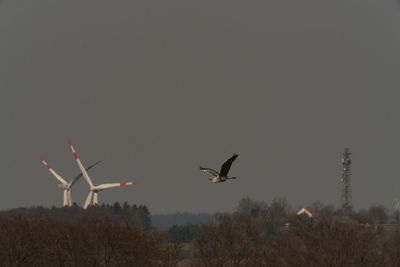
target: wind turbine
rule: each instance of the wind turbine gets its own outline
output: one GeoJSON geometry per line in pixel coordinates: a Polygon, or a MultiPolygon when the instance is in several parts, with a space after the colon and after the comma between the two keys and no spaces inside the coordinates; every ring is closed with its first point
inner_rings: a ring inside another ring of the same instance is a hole
{"type": "Polygon", "coordinates": [[[136,182],[113,183],[111,183],[102,184],[95,186],[92,182],[81,162],[77,155],[77,154],[70,141],[69,140],[69,144],[74,155],[78,165],[86,181],[89,185],[90,186],[90,190],[86,200],[83,208],[85,209],[89,206],[92,201],[93,205],[98,205],[98,193],[106,189],[117,187],[119,187],[136,184],[136,182]]]}
{"type": "MultiPolygon", "coordinates": [[[[69,183],[64,180],[60,175],[55,172],[43,158],[40,158],[42,162],[53,175],[60,183],[58,186],[59,188],[63,189],[63,206],[72,206],[71,188],[74,183],[82,176],[82,173],[81,173],[70,181],[69,183]]],[[[96,165],[102,161],[97,161],[86,169],[87,172],[89,170],[96,165]]]]}

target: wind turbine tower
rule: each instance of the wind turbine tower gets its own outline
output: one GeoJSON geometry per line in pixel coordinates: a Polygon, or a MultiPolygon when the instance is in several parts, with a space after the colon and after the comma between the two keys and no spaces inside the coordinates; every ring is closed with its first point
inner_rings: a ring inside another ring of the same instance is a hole
{"type": "Polygon", "coordinates": [[[345,148],[345,150],[343,154],[342,155],[341,162],[343,166],[342,174],[341,179],[342,184],[341,201],[343,211],[347,214],[347,215],[351,213],[352,209],[352,199],[351,178],[351,164],[352,162],[350,156],[351,154],[349,148],[345,148]]]}

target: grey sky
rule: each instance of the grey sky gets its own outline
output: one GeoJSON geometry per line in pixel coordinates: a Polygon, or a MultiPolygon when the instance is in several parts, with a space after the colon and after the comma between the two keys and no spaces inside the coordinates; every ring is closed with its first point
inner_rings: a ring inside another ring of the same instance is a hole
{"type": "MultiPolygon", "coordinates": [[[[400,127],[398,118],[400,94],[400,12],[395,0],[367,0],[191,1],[54,1],[50,0],[24,1],[3,0],[0,9],[0,73],[1,165],[0,209],[37,205],[62,205],[62,195],[55,180],[38,159],[42,156],[64,177],[70,178],[79,172],[67,144],[71,139],[85,166],[99,159],[105,161],[90,172],[95,183],[137,181],[137,186],[106,191],[100,194],[100,202],[124,201],[147,205],[153,213],[231,211],[242,196],[270,202],[273,197],[285,196],[294,207],[309,204],[316,200],[338,205],[340,196],[340,154],[347,145],[353,153],[353,202],[356,209],[377,203],[392,207],[395,197],[400,197],[400,127]],[[240,154],[232,167],[231,174],[240,178],[228,183],[212,184],[207,181],[208,176],[198,170],[199,165],[214,168],[235,152],[240,154]]],[[[73,200],[81,204],[86,197],[88,187],[82,179],[72,190],[73,200]]]]}

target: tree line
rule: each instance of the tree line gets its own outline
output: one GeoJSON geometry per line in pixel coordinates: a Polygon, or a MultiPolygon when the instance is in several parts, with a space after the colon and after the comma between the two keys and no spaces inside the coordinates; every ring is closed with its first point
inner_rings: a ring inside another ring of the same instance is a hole
{"type": "Polygon", "coordinates": [[[137,225],[134,221],[127,219],[122,223],[114,223],[108,220],[96,218],[68,222],[51,219],[31,219],[26,217],[0,216],[0,260],[1,266],[176,266],[177,256],[180,250],[179,244],[168,244],[165,233],[153,230],[147,230],[137,225]]]}
{"type": "Polygon", "coordinates": [[[386,240],[380,240],[378,232],[354,222],[344,221],[339,218],[330,218],[326,217],[315,220],[302,216],[297,218],[289,228],[283,227],[271,233],[267,224],[261,225],[255,220],[250,217],[239,214],[220,216],[218,222],[202,226],[202,232],[194,242],[194,249],[192,266],[291,266],[295,267],[314,266],[400,266],[400,235],[396,233],[386,240]]]}
{"type": "Polygon", "coordinates": [[[23,208],[18,208],[7,211],[0,212],[0,215],[6,216],[31,218],[40,219],[48,219],[66,222],[75,222],[84,219],[94,218],[105,219],[114,223],[123,223],[125,219],[132,221],[137,225],[148,230],[151,226],[151,213],[145,205],[137,205],[135,204],[131,205],[125,202],[121,205],[118,201],[112,205],[106,204],[102,204],[98,206],[90,206],[85,210],[75,204],[71,207],[66,207],[58,208],[54,207],[50,208],[39,207],[23,208]]]}
{"type": "Polygon", "coordinates": [[[349,216],[345,215],[342,210],[316,202],[312,206],[318,210],[314,217],[298,216],[284,198],[276,198],[270,204],[245,198],[238,202],[237,209],[233,213],[217,214],[213,220],[200,224],[175,225],[166,230],[150,227],[150,212],[143,206],[123,204],[106,205],[83,210],[79,207],[46,209],[42,208],[19,209],[0,213],[0,266],[191,266],[195,267],[206,266],[271,266],[275,267],[304,266],[400,266],[400,228],[393,224],[389,231],[383,223],[396,222],[396,214],[390,212],[383,207],[374,205],[367,209],[354,212],[349,216]]]}
{"type": "Polygon", "coordinates": [[[171,227],[168,232],[169,242],[191,242],[190,261],[190,266],[275,266],[279,267],[300,266],[400,266],[400,225],[392,224],[390,230],[385,230],[386,223],[397,223],[397,212],[391,212],[380,205],[373,205],[369,208],[346,215],[342,209],[316,202],[312,206],[318,211],[312,219],[304,215],[298,216],[284,198],[276,198],[269,204],[245,198],[240,200],[235,211],[230,214],[218,214],[216,220],[200,225],[184,225],[171,227]]]}

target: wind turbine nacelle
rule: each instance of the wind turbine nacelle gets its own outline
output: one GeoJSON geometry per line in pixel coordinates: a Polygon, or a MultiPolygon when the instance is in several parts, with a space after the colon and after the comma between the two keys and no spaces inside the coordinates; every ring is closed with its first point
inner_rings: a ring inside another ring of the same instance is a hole
{"type": "Polygon", "coordinates": [[[68,186],[64,184],[58,184],[57,186],[62,189],[68,189],[68,186]]]}

